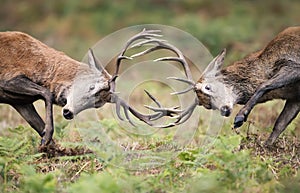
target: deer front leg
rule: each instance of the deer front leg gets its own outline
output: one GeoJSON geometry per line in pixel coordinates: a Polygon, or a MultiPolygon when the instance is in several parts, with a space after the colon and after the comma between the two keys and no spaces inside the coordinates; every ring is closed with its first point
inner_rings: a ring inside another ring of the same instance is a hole
{"type": "Polygon", "coordinates": [[[23,105],[12,105],[18,112],[29,124],[41,137],[43,137],[45,133],[44,132],[45,124],[44,122],[37,112],[33,104],[27,104],[23,105]]]}
{"type": "Polygon", "coordinates": [[[246,121],[248,116],[253,108],[257,103],[260,98],[266,93],[272,90],[280,88],[289,84],[295,83],[300,80],[299,66],[297,69],[297,67],[293,68],[293,64],[298,64],[291,61],[286,61],[286,66],[282,67],[273,77],[258,87],[256,91],[253,95],[245,105],[239,112],[236,116],[234,122],[234,128],[238,128],[239,127],[246,121]]]}
{"type": "Polygon", "coordinates": [[[273,144],[278,137],[286,128],[290,123],[298,114],[300,110],[300,101],[291,101],[287,100],[282,112],[281,113],[277,119],[274,126],[273,130],[271,134],[266,142],[266,145],[269,146],[273,145],[273,144]]]}
{"type": "Polygon", "coordinates": [[[50,95],[46,94],[48,98],[46,100],[45,98],[46,115],[46,123],[44,131],[45,134],[42,139],[42,145],[47,145],[52,141],[52,137],[54,132],[53,115],[53,106],[52,101],[53,99],[52,95],[50,95]]]}
{"type": "Polygon", "coordinates": [[[18,76],[4,83],[3,90],[10,93],[11,95],[15,95],[19,96],[17,98],[22,101],[22,97],[25,100],[29,100],[31,97],[33,101],[38,99],[42,99],[45,101],[46,113],[45,126],[43,131],[44,135],[42,140],[42,144],[44,145],[48,145],[52,139],[53,131],[54,131],[53,126],[53,108],[52,106],[53,102],[53,98],[52,94],[48,89],[37,84],[31,81],[31,80],[24,76],[18,76]]]}

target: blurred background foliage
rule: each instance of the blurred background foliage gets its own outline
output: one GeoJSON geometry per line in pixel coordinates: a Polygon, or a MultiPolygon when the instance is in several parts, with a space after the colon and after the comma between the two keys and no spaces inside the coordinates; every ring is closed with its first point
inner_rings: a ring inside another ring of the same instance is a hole
{"type": "Polygon", "coordinates": [[[92,46],[99,40],[109,34],[119,29],[133,25],[144,24],[161,24],[174,26],[190,33],[201,41],[215,56],[224,46],[229,50],[228,61],[229,62],[260,48],[268,42],[276,34],[288,26],[298,25],[300,17],[300,2],[297,0],[287,0],[283,1],[279,0],[246,0],[242,1],[236,0],[219,1],[215,0],[129,0],[125,1],[121,0],[116,0],[112,1],[108,0],[66,0],[62,1],[54,0],[50,1],[40,0],[29,0],[25,1],[15,0],[0,0],[0,31],[15,30],[26,32],[55,48],[65,52],[72,57],[76,59],[81,60],[88,48],[92,46]]]}

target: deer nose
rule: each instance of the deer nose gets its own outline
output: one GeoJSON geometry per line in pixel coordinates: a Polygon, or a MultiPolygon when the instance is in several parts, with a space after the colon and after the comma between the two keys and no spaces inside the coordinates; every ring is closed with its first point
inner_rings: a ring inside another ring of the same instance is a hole
{"type": "Polygon", "coordinates": [[[226,105],[227,106],[222,106],[220,110],[221,111],[221,115],[224,116],[228,117],[229,115],[230,117],[231,112],[231,108],[226,105]]]}
{"type": "Polygon", "coordinates": [[[69,120],[74,118],[74,116],[73,112],[72,112],[68,109],[63,109],[63,114],[64,118],[68,119],[69,120]]]}

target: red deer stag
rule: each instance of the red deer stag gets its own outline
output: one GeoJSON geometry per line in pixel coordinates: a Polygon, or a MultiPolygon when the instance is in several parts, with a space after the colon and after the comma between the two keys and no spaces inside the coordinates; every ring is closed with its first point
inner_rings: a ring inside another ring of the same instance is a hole
{"type": "MultiPolygon", "coordinates": [[[[249,114],[253,108],[257,103],[262,103],[274,99],[281,99],[286,100],[285,106],[276,121],[274,126],[273,131],[266,142],[266,145],[272,145],[278,137],[298,114],[300,110],[300,27],[290,27],[280,33],[263,49],[253,53],[227,67],[222,68],[225,55],[225,50],[212,60],[198,81],[195,83],[191,76],[190,70],[183,54],[174,46],[161,40],[156,40],[161,45],[151,51],[162,48],[173,51],[178,57],[169,57],[157,59],[162,61],[166,60],[179,61],[183,66],[188,79],[172,78],[189,84],[191,86],[184,91],[175,93],[180,95],[193,89],[197,96],[193,104],[178,115],[176,121],[166,126],[171,126],[180,124],[186,121],[191,115],[194,109],[197,105],[201,105],[208,109],[218,109],[222,116],[230,116],[234,105],[237,104],[244,104],[244,106],[235,117],[234,124],[234,128],[238,128],[246,121],[249,114]]],[[[148,108],[158,110],[154,106],[148,108]]],[[[177,109],[174,113],[179,113],[177,109]]]]}
{"type": "MultiPolygon", "coordinates": [[[[132,108],[123,100],[116,95],[115,90],[115,83],[118,73],[120,64],[123,59],[132,59],[133,57],[124,56],[125,52],[135,41],[142,40],[147,40],[155,37],[160,36],[157,30],[144,30],[130,39],[129,39],[121,53],[117,58],[115,74],[112,76],[102,67],[95,57],[91,49],[88,51],[88,65],[74,60],[63,53],[51,48],[32,37],[26,34],[19,32],[0,32],[0,103],[8,104],[15,108],[19,113],[42,138],[42,146],[48,145],[51,142],[53,133],[53,104],[63,106],[63,116],[67,119],[72,119],[75,115],[84,110],[90,108],[98,108],[102,106],[106,103],[115,103],[118,116],[122,119],[120,112],[121,108],[123,108],[126,119],[133,124],[128,114],[129,111],[136,117],[150,125],[152,120],[155,120],[163,116],[170,116],[173,109],[158,109],[155,113],[148,115],[144,115],[136,111],[132,108]],[[41,118],[34,107],[33,102],[40,99],[45,100],[46,116],[45,121],[41,118]]],[[[154,101],[160,106],[159,101],[154,101]]],[[[147,94],[155,100],[148,92],[147,94]]]]}

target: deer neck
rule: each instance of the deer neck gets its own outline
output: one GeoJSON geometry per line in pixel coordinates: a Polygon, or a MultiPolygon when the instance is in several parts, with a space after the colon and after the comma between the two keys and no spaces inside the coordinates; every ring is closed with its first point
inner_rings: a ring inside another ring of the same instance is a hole
{"type": "Polygon", "coordinates": [[[64,106],[66,97],[75,81],[76,78],[81,75],[81,71],[83,73],[88,70],[88,66],[79,62],[75,61],[70,62],[69,60],[69,62],[62,64],[56,65],[55,73],[53,73],[51,77],[49,77],[48,81],[50,82],[49,87],[54,96],[55,104],[59,105],[60,106],[64,106]]]}
{"type": "Polygon", "coordinates": [[[260,69],[254,67],[258,66],[257,65],[255,60],[248,61],[242,60],[243,61],[238,61],[231,65],[225,68],[221,71],[221,75],[223,79],[224,83],[228,85],[228,87],[232,87],[233,92],[237,97],[236,103],[239,104],[245,104],[250,98],[254,93],[256,89],[264,80],[263,72],[260,71],[260,69]]]}

